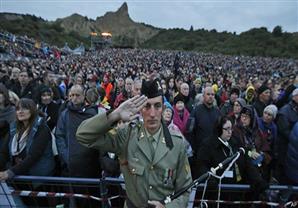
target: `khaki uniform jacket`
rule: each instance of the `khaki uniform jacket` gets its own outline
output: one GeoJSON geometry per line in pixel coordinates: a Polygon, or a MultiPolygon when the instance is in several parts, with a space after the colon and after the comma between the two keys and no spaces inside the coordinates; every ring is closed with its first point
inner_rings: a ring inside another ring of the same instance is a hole
{"type": "MultiPolygon", "coordinates": [[[[121,170],[124,176],[127,195],[131,202],[138,208],[148,207],[147,200],[153,200],[162,201],[167,196],[189,185],[192,181],[190,170],[185,148],[181,134],[173,132],[170,132],[173,142],[173,149],[168,149],[162,132],[153,157],[146,134],[142,123],[138,123],[134,125],[130,124],[120,129],[113,128],[106,123],[108,123],[106,114],[101,114],[93,117],[82,122],[77,131],[77,138],[80,143],[85,146],[91,148],[101,149],[105,151],[116,153],[119,157],[121,170]]],[[[184,194],[166,205],[166,207],[180,208],[187,207],[189,192],[185,192],[184,194]]]]}

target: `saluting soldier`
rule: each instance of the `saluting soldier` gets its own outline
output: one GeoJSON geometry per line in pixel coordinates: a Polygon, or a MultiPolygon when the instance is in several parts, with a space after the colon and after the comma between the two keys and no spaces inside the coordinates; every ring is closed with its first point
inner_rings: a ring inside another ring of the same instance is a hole
{"type": "Polygon", "coordinates": [[[127,198],[124,207],[131,208],[142,208],[152,206],[157,208],[170,207],[176,208],[187,207],[189,192],[186,192],[178,198],[167,204],[163,205],[162,201],[169,195],[189,185],[192,181],[189,165],[185,148],[181,134],[169,131],[162,119],[163,103],[162,90],[158,82],[154,81],[143,81],[141,90],[142,96],[136,96],[126,101],[113,111],[105,114],[97,115],[83,122],[78,129],[77,134],[77,139],[81,144],[91,148],[99,149],[110,152],[114,152],[118,155],[120,162],[121,170],[124,176],[127,194],[127,198]],[[115,124],[120,120],[127,122],[124,128],[115,129],[115,124]],[[137,121],[138,113],[140,112],[143,118],[143,123],[137,121]]]}

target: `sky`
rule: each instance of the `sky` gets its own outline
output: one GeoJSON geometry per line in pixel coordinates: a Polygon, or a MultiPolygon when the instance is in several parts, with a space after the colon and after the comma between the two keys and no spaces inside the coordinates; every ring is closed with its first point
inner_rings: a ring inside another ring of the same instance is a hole
{"type": "MultiPolygon", "coordinates": [[[[276,25],[282,26],[283,31],[292,32],[298,32],[298,0],[127,0],[128,10],[130,17],[136,22],[142,22],[160,28],[183,28],[188,30],[192,24],[194,30],[203,28],[208,30],[215,29],[220,32],[224,31],[240,33],[248,30],[252,28],[266,27],[271,32],[276,25]]],[[[25,14],[33,14],[48,20],[54,20],[68,16],[75,13],[94,19],[99,16],[103,16],[108,11],[116,11],[125,1],[109,0],[15,0],[0,0],[0,12],[9,12],[25,14]]]]}

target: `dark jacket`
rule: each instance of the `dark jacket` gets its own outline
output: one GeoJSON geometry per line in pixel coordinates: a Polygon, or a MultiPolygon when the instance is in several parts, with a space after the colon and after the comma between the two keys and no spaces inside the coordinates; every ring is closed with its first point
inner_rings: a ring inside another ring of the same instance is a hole
{"type": "Polygon", "coordinates": [[[33,99],[37,104],[38,100],[38,92],[37,87],[35,81],[30,81],[27,86],[22,90],[22,88],[19,82],[16,82],[15,85],[13,85],[11,90],[17,94],[19,98],[28,98],[33,99]]]}
{"type": "Polygon", "coordinates": [[[275,104],[276,104],[276,105],[279,109],[285,105],[286,105],[289,100],[290,97],[292,92],[296,89],[296,86],[293,84],[292,84],[288,86],[285,91],[283,95],[277,100],[275,104]]]}
{"type": "Polygon", "coordinates": [[[4,170],[8,168],[12,173],[14,175],[25,175],[46,176],[50,176],[54,173],[54,169],[55,165],[53,152],[52,151],[52,147],[51,136],[50,131],[45,122],[39,117],[37,117],[29,133],[26,148],[19,155],[22,161],[20,163],[16,164],[12,155],[11,154],[11,146],[12,140],[16,132],[15,124],[11,125],[9,135],[5,141],[0,152],[0,169],[4,170]]]}
{"type": "MultiPolygon", "coordinates": [[[[268,184],[262,178],[257,168],[250,163],[250,159],[245,155],[241,154],[237,161],[231,167],[229,172],[225,172],[224,177],[221,182],[224,184],[250,184],[251,186],[252,192],[249,196],[248,200],[258,200],[259,196],[268,186],[268,184]]],[[[219,137],[214,136],[205,141],[202,145],[199,151],[195,168],[199,171],[199,175],[194,177],[198,177],[205,173],[211,169],[216,167],[229,156],[236,153],[239,150],[237,145],[233,143],[230,138],[229,144],[232,150],[230,153],[229,147],[225,146],[218,138],[219,137]]],[[[216,189],[216,192],[213,191],[207,192],[206,197],[208,199],[217,199],[217,185],[219,182],[219,180],[213,177],[211,177],[208,182],[208,190],[216,189]]],[[[223,192],[220,197],[223,200],[243,200],[242,196],[233,192],[223,192]]],[[[223,172],[230,165],[228,164],[221,169],[215,172],[217,176],[222,176],[223,172]]],[[[225,205],[223,204],[219,207],[229,207],[232,205],[225,205]]]]}
{"type": "MultiPolygon", "coordinates": [[[[230,140],[229,143],[232,149],[232,154],[230,154],[229,148],[222,143],[218,138],[214,136],[205,141],[200,148],[198,155],[198,164],[197,168],[199,169],[199,174],[201,175],[205,173],[211,169],[209,168],[215,167],[224,160],[228,157],[238,151],[238,145],[230,140]]],[[[236,178],[237,176],[236,167],[234,164],[231,169],[233,172],[233,178],[226,178],[228,177],[223,178],[222,183],[239,183],[243,184],[248,183],[252,185],[256,185],[260,182],[264,183],[256,167],[255,167],[250,163],[249,158],[245,155],[241,155],[236,162],[238,166],[241,178],[238,182],[236,178]]],[[[217,175],[221,175],[226,167],[216,172],[217,175]]]]}
{"type": "Polygon", "coordinates": [[[222,115],[228,115],[232,113],[233,111],[233,102],[232,104],[230,100],[229,100],[225,102],[222,106],[220,110],[222,115]]]}
{"type": "Polygon", "coordinates": [[[57,125],[58,117],[59,108],[60,106],[54,102],[52,101],[50,104],[46,105],[42,105],[40,106],[40,110],[45,114],[46,118],[47,124],[51,130],[57,125]]]}
{"type": "Polygon", "coordinates": [[[291,102],[280,109],[278,113],[276,122],[278,131],[277,130],[278,133],[276,145],[277,149],[275,150],[277,153],[277,159],[278,157],[277,164],[277,168],[276,177],[281,178],[283,174],[285,159],[287,152],[289,140],[289,136],[292,129],[294,125],[298,120],[298,105],[291,101],[291,102]]]}
{"type": "Polygon", "coordinates": [[[189,120],[187,126],[189,129],[186,130],[186,136],[190,143],[194,151],[195,155],[198,151],[202,143],[203,142],[209,138],[213,134],[214,126],[217,120],[221,115],[220,110],[216,107],[209,108],[204,104],[200,104],[193,110],[189,118],[189,120]]]}
{"type": "Polygon", "coordinates": [[[277,136],[277,127],[275,123],[273,122],[269,123],[271,124],[266,124],[263,120],[262,118],[257,118],[258,126],[258,134],[262,142],[256,142],[261,144],[256,146],[260,146],[260,150],[268,154],[267,156],[271,158],[270,159],[268,157],[268,161],[269,163],[272,158],[273,160],[274,155],[273,153],[275,142],[276,144],[277,136]]]}
{"type": "Polygon", "coordinates": [[[7,138],[9,135],[9,123],[5,120],[0,120],[0,151],[4,142],[7,138]]]}
{"type": "Polygon", "coordinates": [[[296,122],[291,132],[289,139],[288,149],[285,162],[285,173],[289,179],[295,183],[296,184],[298,184],[298,142],[298,122],[296,122]]]}
{"type": "Polygon", "coordinates": [[[99,172],[100,168],[98,160],[99,160],[99,152],[96,150],[87,148],[78,143],[76,137],[76,133],[77,129],[81,122],[97,114],[97,108],[94,106],[84,107],[76,107],[70,102],[69,102],[66,109],[62,111],[61,115],[58,120],[56,131],[56,140],[59,156],[62,162],[64,167],[67,169],[69,176],[76,177],[98,177],[100,176],[99,172]]]}
{"type": "Polygon", "coordinates": [[[262,117],[263,116],[263,112],[266,106],[270,104],[269,103],[267,104],[266,104],[262,102],[258,99],[256,99],[253,105],[257,113],[258,117],[262,117]]]}
{"type": "Polygon", "coordinates": [[[243,147],[246,151],[246,155],[250,151],[256,150],[259,153],[263,152],[267,155],[261,161],[257,162],[257,160],[253,160],[253,158],[250,159],[252,163],[257,163],[254,165],[260,164],[264,164],[268,161],[266,159],[271,160],[270,155],[269,157],[270,150],[270,146],[267,141],[266,139],[262,139],[258,126],[256,113],[254,113],[252,118],[251,119],[251,125],[248,127],[243,127],[240,120],[238,122],[234,127],[233,129],[232,138],[231,138],[237,145],[238,146],[243,147]]]}
{"type": "Polygon", "coordinates": [[[270,179],[270,174],[276,158],[276,156],[274,153],[274,148],[277,138],[277,128],[274,122],[269,123],[271,124],[266,124],[263,120],[262,118],[257,118],[258,124],[258,137],[256,138],[260,139],[256,141],[256,146],[258,150],[262,152],[264,156],[264,160],[261,168],[262,174],[265,179],[269,181],[270,179]]]}
{"type": "Polygon", "coordinates": [[[10,106],[6,106],[4,109],[0,110],[0,121],[7,121],[10,125],[10,123],[15,122],[16,118],[16,111],[14,106],[8,105],[10,106]]]}
{"type": "Polygon", "coordinates": [[[194,104],[194,100],[190,95],[188,96],[184,96],[183,95],[184,99],[185,106],[188,111],[188,112],[192,112],[194,104]]]}

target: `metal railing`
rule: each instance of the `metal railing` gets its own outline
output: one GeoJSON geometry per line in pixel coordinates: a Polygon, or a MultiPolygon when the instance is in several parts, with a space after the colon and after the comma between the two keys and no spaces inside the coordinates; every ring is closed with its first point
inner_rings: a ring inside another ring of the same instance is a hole
{"type": "MultiPolygon", "coordinates": [[[[123,202],[125,199],[125,190],[122,194],[116,193],[109,197],[108,191],[111,186],[116,186],[120,189],[122,189],[120,185],[124,185],[124,180],[119,178],[105,177],[107,178],[81,178],[59,177],[28,176],[15,176],[12,181],[7,181],[8,186],[2,182],[0,189],[0,207],[20,207],[18,204],[19,200],[14,196],[43,198],[66,198],[70,199],[77,198],[80,200],[90,200],[97,201],[101,207],[111,207],[111,201],[119,197],[123,202]],[[98,193],[94,197],[94,192],[82,193],[75,193],[74,191],[83,188],[97,188],[98,193]],[[20,185],[29,184],[32,186],[27,186],[27,189],[18,189],[15,187],[21,187],[20,185]],[[34,187],[42,187],[47,187],[47,188],[41,189],[37,189],[34,187]],[[64,188],[66,187],[71,187],[68,192],[64,188]],[[58,191],[57,187],[64,187],[58,191]]],[[[246,192],[250,191],[250,185],[241,184],[221,184],[221,191],[225,191],[246,192]]],[[[293,193],[298,194],[298,186],[278,185],[271,185],[268,190],[275,191],[290,191],[293,193]]],[[[204,184],[200,184],[197,188],[197,190],[192,190],[192,194],[190,196],[188,207],[193,207],[195,203],[199,202],[201,199],[195,199],[196,193],[198,191],[202,191],[204,187],[204,184]]],[[[216,201],[206,200],[207,202],[216,203],[216,201]]]]}

